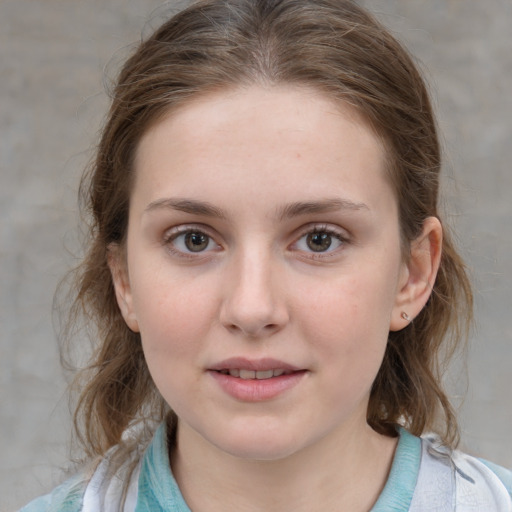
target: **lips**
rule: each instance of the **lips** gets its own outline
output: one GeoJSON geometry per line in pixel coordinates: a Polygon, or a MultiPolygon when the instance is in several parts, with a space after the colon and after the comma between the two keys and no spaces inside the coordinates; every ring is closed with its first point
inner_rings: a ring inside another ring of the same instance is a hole
{"type": "Polygon", "coordinates": [[[232,358],[220,362],[208,368],[208,372],[214,379],[225,393],[240,401],[249,402],[258,402],[273,399],[283,394],[300,383],[308,371],[282,361],[267,358],[255,360],[250,360],[243,358],[232,358]]]}

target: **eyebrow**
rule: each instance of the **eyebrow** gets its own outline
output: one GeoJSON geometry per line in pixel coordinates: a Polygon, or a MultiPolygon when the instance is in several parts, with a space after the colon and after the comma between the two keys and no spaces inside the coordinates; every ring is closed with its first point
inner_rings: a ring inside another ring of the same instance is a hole
{"type": "Polygon", "coordinates": [[[180,211],[187,213],[216,218],[225,219],[226,217],[225,213],[220,209],[207,202],[188,199],[176,198],[163,198],[152,202],[146,207],[144,213],[162,209],[168,209],[180,211]]]}
{"type": "MultiPolygon", "coordinates": [[[[366,204],[354,202],[346,199],[336,198],[329,198],[316,201],[293,202],[278,208],[276,214],[278,220],[284,220],[304,215],[332,212],[342,210],[356,211],[361,210],[370,210],[366,204]]],[[[183,198],[162,198],[152,202],[145,208],[144,213],[150,212],[161,209],[169,209],[197,215],[222,219],[226,219],[227,215],[223,210],[205,201],[201,201],[183,198]]]]}
{"type": "Polygon", "coordinates": [[[358,203],[345,199],[335,198],[314,201],[300,202],[295,202],[278,209],[277,216],[278,220],[283,220],[303,215],[312,214],[324,213],[343,210],[357,211],[360,210],[369,210],[369,207],[363,203],[358,203]]]}

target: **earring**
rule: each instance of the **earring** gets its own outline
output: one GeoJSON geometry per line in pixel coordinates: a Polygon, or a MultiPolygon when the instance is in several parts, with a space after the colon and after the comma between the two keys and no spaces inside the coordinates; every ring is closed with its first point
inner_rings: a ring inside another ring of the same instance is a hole
{"type": "Polygon", "coordinates": [[[410,322],[411,320],[410,316],[405,312],[402,312],[401,315],[402,318],[407,321],[410,322]]]}

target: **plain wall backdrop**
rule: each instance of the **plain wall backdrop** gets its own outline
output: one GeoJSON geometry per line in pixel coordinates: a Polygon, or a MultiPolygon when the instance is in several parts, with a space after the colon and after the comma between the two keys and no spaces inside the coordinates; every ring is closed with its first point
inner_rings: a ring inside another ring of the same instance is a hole
{"type": "MultiPolygon", "coordinates": [[[[156,26],[173,3],[164,6],[156,0],[0,0],[0,461],[0,510],[12,510],[59,483],[68,464],[70,424],[65,379],[60,366],[55,330],[52,324],[52,297],[59,281],[76,262],[78,217],[76,195],[78,179],[91,154],[107,104],[103,86],[106,65],[111,76],[131,45],[156,26]]],[[[468,387],[460,362],[447,379],[457,405],[466,396],[460,412],[464,449],[512,468],[512,378],[511,363],[512,207],[510,197],[512,189],[512,2],[508,0],[367,0],[361,3],[373,10],[421,62],[433,94],[445,150],[445,209],[449,220],[455,227],[475,285],[477,327],[472,336],[467,367],[468,387]]]]}

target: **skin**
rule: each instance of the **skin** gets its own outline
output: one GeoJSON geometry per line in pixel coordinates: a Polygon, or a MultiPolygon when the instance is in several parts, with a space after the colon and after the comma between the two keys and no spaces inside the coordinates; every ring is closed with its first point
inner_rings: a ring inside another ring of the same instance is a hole
{"type": "Polygon", "coordinates": [[[350,106],[334,102],[314,90],[289,86],[253,87],[207,94],[178,109],[151,128],[140,141],[135,164],[136,178],[131,198],[126,251],[111,249],[111,264],[119,305],[129,328],[140,333],[147,363],[157,388],[179,417],[177,449],[172,454],[172,468],[185,498],[194,511],[237,510],[369,510],[383,488],[397,441],[377,434],[365,423],[370,388],[381,364],[389,331],[405,327],[404,311],[413,319],[426,302],[439,265],[442,230],[437,219],[428,218],[421,236],[413,242],[407,262],[402,257],[396,199],[384,169],[385,151],[379,138],[350,106]],[[302,370],[292,386],[270,398],[241,398],[225,391],[211,368],[234,356],[256,362],[268,357],[302,370]],[[331,246],[317,251],[319,236],[331,246]]]}

